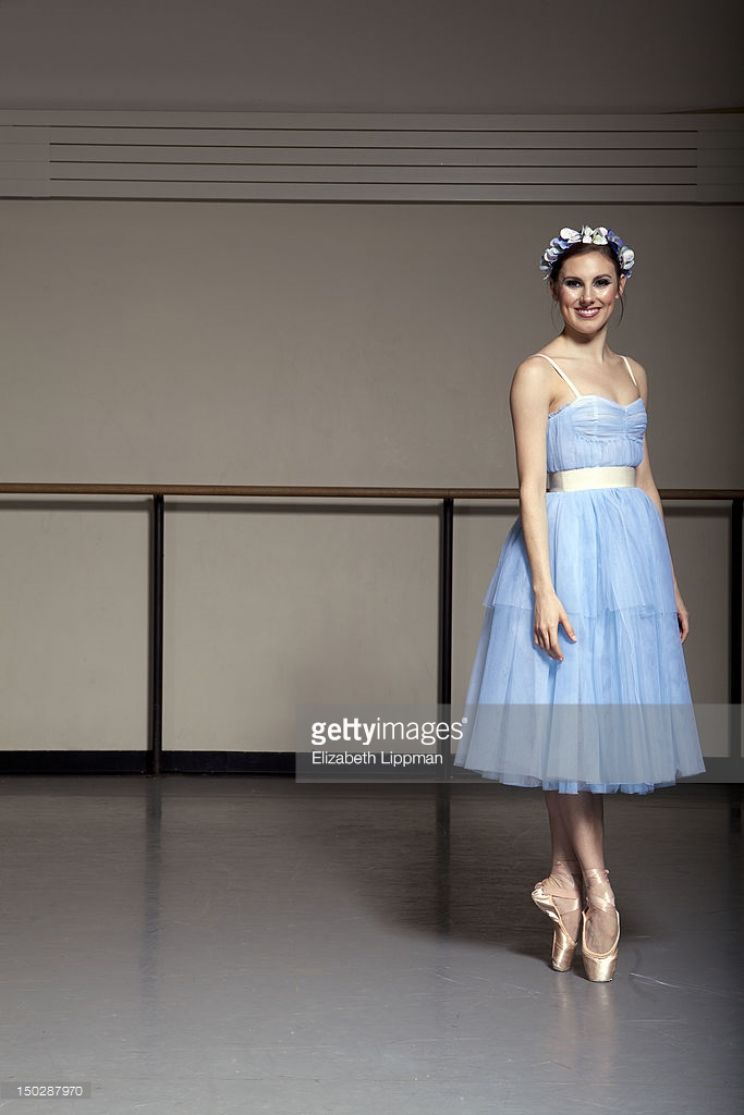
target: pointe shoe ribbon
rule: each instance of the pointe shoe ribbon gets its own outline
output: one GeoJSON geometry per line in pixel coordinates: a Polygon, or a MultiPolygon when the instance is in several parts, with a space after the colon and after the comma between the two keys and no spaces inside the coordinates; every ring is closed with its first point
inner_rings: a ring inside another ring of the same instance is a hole
{"type": "Polygon", "coordinates": [[[564,913],[575,911],[581,908],[581,898],[577,896],[576,889],[563,885],[554,873],[536,884],[531,894],[532,899],[538,907],[546,913],[555,922],[551,959],[551,966],[558,971],[565,971],[570,968],[577,943],[567,931],[553,897],[565,899],[564,913]]]}
{"type": "Polygon", "coordinates": [[[586,945],[586,909],[582,910],[581,942],[584,967],[588,980],[596,982],[608,982],[612,980],[616,968],[620,935],[620,916],[613,898],[594,892],[589,885],[593,882],[598,882],[608,886],[609,869],[593,869],[584,870],[584,877],[587,884],[587,904],[606,911],[615,909],[617,918],[617,930],[612,946],[605,952],[594,952],[586,945]]]}

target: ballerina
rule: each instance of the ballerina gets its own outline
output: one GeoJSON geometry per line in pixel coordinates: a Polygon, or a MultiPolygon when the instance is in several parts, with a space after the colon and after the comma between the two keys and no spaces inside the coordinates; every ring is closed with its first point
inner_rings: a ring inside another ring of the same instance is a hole
{"type": "Polygon", "coordinates": [[[510,785],[544,789],[552,848],[551,873],[533,887],[532,899],[555,922],[551,965],[559,971],[569,970],[579,938],[585,972],[590,981],[612,980],[619,952],[620,918],[604,854],[604,794],[618,792],[643,794],[704,770],[682,647],[689,631],[689,617],[674,574],[659,494],[653,478],[646,436],[648,389],[647,371],[638,361],[613,353],[607,342],[608,325],[634,266],[635,254],[611,229],[562,229],[543,254],[539,263],[565,323],[558,337],[519,364],[512,379],[510,402],[519,478],[520,513],[508,533],[484,599],[485,615],[466,697],[465,728],[454,763],[510,785]]]}

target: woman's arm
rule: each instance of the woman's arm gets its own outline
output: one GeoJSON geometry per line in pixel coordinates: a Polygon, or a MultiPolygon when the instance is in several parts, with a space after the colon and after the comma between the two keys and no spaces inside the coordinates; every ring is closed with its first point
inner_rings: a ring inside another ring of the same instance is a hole
{"type": "MultiPolygon", "coordinates": [[[[644,433],[643,446],[643,457],[641,462],[636,468],[636,486],[642,489],[649,497],[657,508],[667,535],[667,544],[669,542],[662,502],[654,479],[650,462],[647,440],[644,433]]],[[[689,628],[689,614],[686,609],[680,593],[674,569],[672,564],[672,576],[682,641],[686,639],[689,628]]],[[[639,390],[644,400],[644,405],[648,410],[648,383],[646,369],[635,360],[630,360],[638,385],[639,390]]]]}
{"type": "Polygon", "coordinates": [[[555,592],[550,566],[546,497],[547,456],[546,429],[552,392],[544,361],[538,357],[529,357],[516,368],[511,387],[510,400],[519,482],[520,514],[523,535],[531,572],[531,581],[535,597],[534,642],[552,657],[562,662],[563,656],[558,639],[558,624],[562,623],[571,640],[576,637],[564,608],[555,592]]]}
{"type": "Polygon", "coordinates": [[[551,394],[545,371],[545,362],[539,358],[526,358],[515,371],[510,392],[510,404],[519,484],[520,518],[531,571],[532,586],[535,592],[554,590],[549,563],[547,513],[545,500],[547,465],[546,440],[546,426],[551,394]]]}

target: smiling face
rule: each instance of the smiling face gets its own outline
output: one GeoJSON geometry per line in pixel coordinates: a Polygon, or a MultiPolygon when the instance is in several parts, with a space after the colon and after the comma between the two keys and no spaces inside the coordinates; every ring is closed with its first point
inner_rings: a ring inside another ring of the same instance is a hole
{"type": "Polygon", "coordinates": [[[589,251],[573,255],[562,264],[558,278],[551,286],[552,291],[567,325],[582,333],[593,333],[608,322],[616,301],[622,293],[625,285],[625,276],[620,277],[619,283],[614,265],[603,252],[589,251]]]}

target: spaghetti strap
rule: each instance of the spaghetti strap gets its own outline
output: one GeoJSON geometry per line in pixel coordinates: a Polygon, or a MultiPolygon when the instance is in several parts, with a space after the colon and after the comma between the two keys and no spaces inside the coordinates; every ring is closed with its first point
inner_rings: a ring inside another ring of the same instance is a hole
{"type": "Polygon", "coordinates": [[[564,373],[551,357],[544,353],[537,353],[533,355],[541,356],[547,359],[572,390],[578,399],[581,395],[581,394],[574,385],[566,373],[564,373]]]}
{"type": "Polygon", "coordinates": [[[627,357],[623,354],[622,358],[624,361],[627,369],[636,388],[640,392],[639,388],[627,357]]]}

